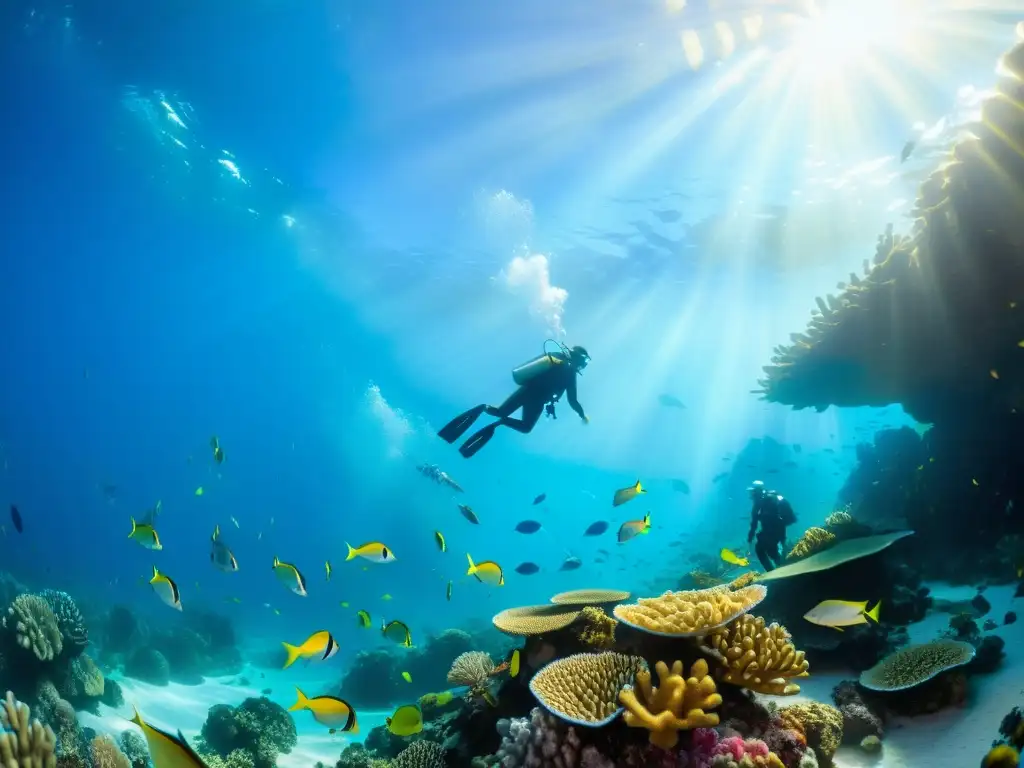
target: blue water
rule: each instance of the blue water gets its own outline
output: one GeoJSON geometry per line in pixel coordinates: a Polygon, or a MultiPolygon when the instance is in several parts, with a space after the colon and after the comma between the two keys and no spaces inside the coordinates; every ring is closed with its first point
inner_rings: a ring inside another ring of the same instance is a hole
{"type": "MultiPolygon", "coordinates": [[[[1010,42],[1009,24],[996,15],[935,15],[928,48],[886,59],[883,80],[855,73],[825,89],[765,99],[765,79],[720,81],[727,63],[689,71],[679,49],[679,25],[712,31],[715,15],[699,7],[670,18],[661,4],[516,2],[226,3],[26,3],[4,6],[0,81],[4,258],[0,274],[2,501],[18,504],[26,530],[0,537],[0,564],[31,586],[66,589],[80,599],[177,620],[144,583],[154,564],[179,582],[184,608],[209,607],[232,615],[248,647],[261,648],[329,627],[342,643],[337,665],[384,640],[354,627],[354,609],[408,622],[416,639],[448,627],[484,623],[501,608],[545,600],[555,591],[591,585],[662,591],[689,569],[685,556],[739,543],[747,509],[735,486],[713,482],[749,440],[766,436],[802,449],[793,466],[764,479],[791,498],[803,524],[823,520],[854,461],[853,446],[881,427],[913,423],[896,408],[810,413],[766,405],[749,393],[775,345],[803,326],[814,299],[865,258],[888,220],[907,227],[905,201],[934,163],[900,167],[895,159],[917,120],[931,124],[954,108],[957,87],[988,84],[993,61],[1010,42]],[[584,426],[564,404],[529,436],[503,432],[470,462],[433,433],[464,408],[509,394],[512,367],[536,354],[551,335],[586,346],[594,358],[578,388],[592,423],[584,426]],[[163,552],[150,553],[128,540],[129,523],[160,499],[163,552]],[[383,540],[398,557],[391,565],[344,562],[345,543],[383,540]],[[503,564],[507,583],[496,590],[465,576],[466,553],[503,564]],[[209,535],[217,523],[242,566],[237,575],[210,568],[209,535]],[[276,581],[269,565],[275,555],[305,571],[310,594],[298,598],[276,581]],[[466,488],[459,497],[419,476],[415,464],[436,462],[466,488]],[[813,116],[822,93],[851,114],[842,131],[813,116]],[[616,547],[619,523],[652,513],[651,534],[616,547]],[[816,193],[815,176],[836,178],[881,157],[881,168],[816,193]],[[650,492],[613,511],[611,493],[640,477],[650,492]],[[601,518],[613,525],[601,540],[582,538],[583,528],[601,518]],[[473,527],[457,512],[455,500],[472,504],[482,523],[473,527]],[[531,537],[511,531],[527,517],[545,524],[531,537]],[[522,561],[537,562],[543,574],[524,578],[512,570],[522,561]],[[207,442],[218,435],[227,460],[215,465],[207,442]],[[585,560],[578,572],[556,571],[570,553],[585,560]],[[782,245],[762,233],[786,216],[782,245]],[[679,397],[685,410],[658,405],[662,392],[679,397]],[[670,478],[686,479],[690,495],[672,492],[670,478]],[[592,561],[599,546],[614,551],[607,565],[592,561]],[[433,546],[435,529],[448,538],[446,555],[433,546]]],[[[784,56],[789,37],[775,33],[733,55],[784,56]]],[[[751,465],[733,479],[745,484],[770,468],[751,465]]]]}

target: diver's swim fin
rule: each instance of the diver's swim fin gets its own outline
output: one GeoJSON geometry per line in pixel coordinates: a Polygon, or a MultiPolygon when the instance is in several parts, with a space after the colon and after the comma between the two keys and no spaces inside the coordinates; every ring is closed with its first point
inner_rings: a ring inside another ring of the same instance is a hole
{"type": "Polygon", "coordinates": [[[486,408],[486,404],[481,404],[458,416],[442,428],[438,433],[439,437],[449,443],[453,443],[464,435],[464,434],[476,421],[486,408]]]}
{"type": "Polygon", "coordinates": [[[464,458],[470,458],[486,445],[493,436],[496,430],[501,423],[499,420],[479,430],[475,433],[458,449],[464,458]]]}

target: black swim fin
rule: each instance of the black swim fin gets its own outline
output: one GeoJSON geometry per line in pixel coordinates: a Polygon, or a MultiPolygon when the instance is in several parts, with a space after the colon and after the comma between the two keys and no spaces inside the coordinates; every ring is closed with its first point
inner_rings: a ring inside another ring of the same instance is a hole
{"type": "Polygon", "coordinates": [[[502,422],[498,421],[479,430],[475,433],[458,449],[464,458],[470,458],[485,446],[494,435],[496,430],[502,422]]]}
{"type": "Polygon", "coordinates": [[[453,443],[464,435],[467,430],[473,425],[486,408],[486,404],[481,404],[458,416],[443,427],[438,433],[439,437],[449,443],[453,443]]]}

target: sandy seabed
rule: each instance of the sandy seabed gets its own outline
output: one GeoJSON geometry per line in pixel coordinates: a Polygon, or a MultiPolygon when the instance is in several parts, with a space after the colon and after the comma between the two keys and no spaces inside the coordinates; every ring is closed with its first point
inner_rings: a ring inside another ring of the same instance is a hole
{"type": "MultiPolygon", "coordinates": [[[[1006,640],[1006,657],[996,674],[972,676],[967,705],[924,716],[894,720],[888,725],[881,753],[870,755],[855,747],[842,747],[834,760],[838,768],[960,768],[978,765],[994,739],[1003,716],[1014,706],[1024,706],[1024,620],[991,631],[1006,640]]],[[[309,695],[323,694],[324,669],[311,665],[283,670],[248,667],[237,675],[210,679],[197,686],[174,684],[157,686],[129,679],[120,679],[126,703],[118,709],[100,705],[100,714],[78,713],[82,725],[116,736],[131,727],[132,705],[137,706],[147,721],[170,732],[180,729],[192,743],[198,735],[209,710],[215,704],[237,705],[250,696],[260,696],[263,689],[271,689],[267,697],[286,708],[294,703],[296,684],[309,695]],[[242,677],[251,681],[250,687],[234,683],[242,677]]],[[[371,729],[384,723],[387,711],[358,711],[359,735],[330,734],[306,712],[294,713],[299,738],[297,747],[277,761],[280,768],[311,768],[318,760],[331,767],[347,744],[361,741],[371,729]]],[[[802,682],[802,695],[784,700],[788,704],[804,699],[831,702],[831,690],[840,680],[856,678],[855,674],[814,674],[802,682]]],[[[1024,600],[1013,600],[1014,586],[990,588],[984,592],[992,607],[989,617],[1000,623],[1007,611],[1024,609],[1024,600]]],[[[933,612],[923,621],[909,627],[911,642],[925,642],[938,636],[948,626],[948,614],[933,612]]],[[[976,591],[972,588],[932,584],[932,595],[949,600],[971,599],[976,591]]]]}

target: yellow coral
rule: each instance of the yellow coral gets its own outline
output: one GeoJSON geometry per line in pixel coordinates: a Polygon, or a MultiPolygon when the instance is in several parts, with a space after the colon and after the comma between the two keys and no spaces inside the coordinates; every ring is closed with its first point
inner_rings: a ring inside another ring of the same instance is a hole
{"type": "Polygon", "coordinates": [[[835,534],[823,528],[817,527],[812,527],[807,529],[788,554],[786,559],[797,559],[810,556],[832,545],[836,539],[835,534]]]}
{"type": "Polygon", "coordinates": [[[579,640],[587,647],[603,650],[609,650],[615,646],[615,629],[617,622],[600,608],[589,606],[584,608],[581,615],[584,623],[578,634],[579,640]]]}
{"type": "Polygon", "coordinates": [[[741,589],[757,581],[760,574],[756,571],[749,571],[740,575],[728,584],[729,588],[735,590],[741,589]]]}
{"type": "Polygon", "coordinates": [[[767,591],[763,585],[754,584],[735,591],[724,585],[708,589],[676,592],[667,592],[657,598],[641,598],[637,604],[618,605],[613,611],[615,618],[637,629],[653,634],[676,637],[703,635],[750,610],[764,599],[767,591]]]}
{"type": "Polygon", "coordinates": [[[671,669],[661,660],[656,665],[659,682],[658,687],[652,687],[650,672],[645,670],[638,674],[636,684],[641,697],[631,688],[623,690],[619,695],[619,701],[625,707],[624,720],[629,727],[645,727],[650,731],[649,742],[666,750],[675,747],[678,741],[678,731],[701,727],[713,727],[719,724],[718,714],[709,711],[721,705],[722,701],[714,681],[709,675],[707,661],[700,659],[692,665],[689,678],[682,678],[683,666],[682,661],[675,661],[671,669]]]}
{"type": "Polygon", "coordinates": [[[56,764],[55,750],[56,740],[53,730],[48,726],[44,726],[38,721],[29,721],[30,711],[26,705],[15,700],[12,692],[8,691],[2,703],[3,707],[0,711],[0,725],[11,732],[0,731],[0,764],[6,768],[55,768],[56,764]]]}
{"type": "Polygon", "coordinates": [[[543,707],[561,719],[578,725],[597,727],[607,724],[617,716],[620,710],[618,696],[623,688],[632,684],[646,670],[643,658],[612,652],[597,654],[578,654],[559,659],[547,665],[531,679],[528,687],[543,707]]]}
{"type": "Polygon", "coordinates": [[[785,721],[791,719],[797,721],[806,737],[808,746],[812,748],[817,755],[827,761],[831,760],[842,740],[843,732],[843,717],[840,711],[832,706],[817,702],[809,702],[803,704],[791,705],[780,708],[779,715],[785,721]]]}
{"type": "Polygon", "coordinates": [[[773,695],[793,695],[800,692],[800,686],[789,681],[793,678],[810,676],[804,652],[796,650],[785,627],[774,623],[767,626],[764,619],[747,614],[727,626],[714,631],[702,639],[702,647],[722,663],[718,676],[723,681],[758,692],[773,695]]]}
{"type": "Polygon", "coordinates": [[[526,606],[507,609],[494,616],[491,621],[498,630],[506,634],[520,636],[535,636],[563,629],[577,620],[581,612],[580,606],[548,604],[546,605],[526,606]]]}

